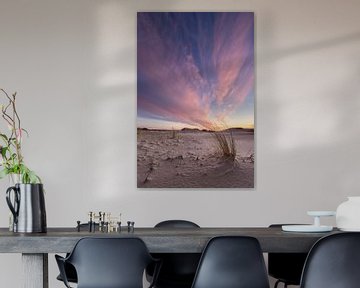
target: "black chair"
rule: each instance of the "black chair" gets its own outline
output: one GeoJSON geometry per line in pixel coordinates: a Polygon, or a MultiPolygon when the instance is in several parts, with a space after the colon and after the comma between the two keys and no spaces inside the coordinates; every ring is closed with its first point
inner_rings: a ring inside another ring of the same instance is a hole
{"type": "Polygon", "coordinates": [[[200,226],[193,222],[186,220],[166,220],[156,224],[154,227],[157,228],[200,228],[200,226]]]}
{"type": "MultiPolygon", "coordinates": [[[[277,280],[275,283],[274,288],[277,288],[280,283],[283,283],[285,288],[289,285],[300,285],[300,281],[302,272],[307,255],[307,253],[268,253],[268,274],[277,280]]],[[[273,224],[268,227],[273,228],[279,228],[283,225],[289,225],[287,224],[273,224]]]]}
{"type": "Polygon", "coordinates": [[[210,239],[202,255],[192,288],[269,288],[269,285],[266,268],[260,245],[256,238],[244,236],[221,236],[210,239]]]}
{"type": "MultiPolygon", "coordinates": [[[[70,287],[65,270],[65,263],[70,263],[76,270],[78,283],[77,288],[91,288],[95,287],[108,288],[143,288],[143,274],[146,267],[151,263],[157,261],[151,257],[145,244],[141,239],[137,238],[83,238],[78,241],[73,250],[68,257],[64,258],[58,255],[55,256],[60,272],[61,276],[66,287],[70,287]]],[[[154,273],[156,281],[156,276],[158,272],[159,265],[157,265],[154,273]]],[[[153,287],[152,283],[149,287],[153,287]]]]}
{"type": "MultiPolygon", "coordinates": [[[[67,277],[68,282],[75,283],[77,283],[77,274],[75,269],[74,266],[69,263],[65,262],[64,265],[65,269],[65,273],[67,277]]],[[[87,223],[83,223],[79,225],[81,230],[85,229],[88,230],[89,228],[89,224],[87,223]]],[[[59,274],[56,279],[63,282],[63,280],[61,274],[59,274]]],[[[99,228],[99,224],[97,223],[95,223],[95,229],[97,229],[99,228]]],[[[69,255],[69,253],[67,253],[66,256],[67,258],[69,255]]]]}
{"type": "Polygon", "coordinates": [[[305,265],[301,281],[301,288],[356,288],[360,287],[360,232],[349,232],[347,233],[343,233],[333,234],[322,238],[316,242],[310,251],[307,259],[305,265]]]}
{"type": "MultiPolygon", "coordinates": [[[[154,287],[159,288],[190,288],[192,284],[196,271],[201,255],[200,253],[156,253],[158,254],[151,254],[158,259],[161,259],[162,263],[161,269],[154,287]]],[[[167,220],[159,223],[155,225],[155,228],[161,229],[164,228],[200,228],[198,225],[190,221],[184,220],[167,220]]],[[[153,268],[151,265],[147,270],[147,279],[151,281],[153,274],[153,268]]]]}
{"type": "MultiPolygon", "coordinates": [[[[74,266],[71,264],[67,262],[64,262],[64,272],[66,276],[68,282],[75,283],[77,283],[77,274],[74,266]]],[[[64,281],[62,277],[60,273],[56,278],[58,280],[64,282],[64,281]]],[[[69,254],[67,254],[66,256],[67,258],[69,254]]]]}

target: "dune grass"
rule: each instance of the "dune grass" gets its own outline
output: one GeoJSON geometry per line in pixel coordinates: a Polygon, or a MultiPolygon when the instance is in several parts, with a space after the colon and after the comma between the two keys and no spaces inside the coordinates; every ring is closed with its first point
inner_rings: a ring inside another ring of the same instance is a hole
{"type": "Polygon", "coordinates": [[[218,149],[223,157],[230,160],[235,161],[236,159],[237,152],[234,137],[231,130],[227,132],[223,130],[221,131],[214,131],[213,134],[217,144],[218,148],[218,149]]]}
{"type": "Polygon", "coordinates": [[[179,131],[174,129],[173,127],[170,133],[170,137],[168,138],[173,139],[178,139],[179,137],[179,131]]]}

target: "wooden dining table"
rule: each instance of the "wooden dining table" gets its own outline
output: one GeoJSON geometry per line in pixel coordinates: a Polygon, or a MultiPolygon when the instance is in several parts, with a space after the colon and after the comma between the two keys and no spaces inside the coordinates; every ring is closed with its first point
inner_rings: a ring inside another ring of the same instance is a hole
{"type": "Polygon", "coordinates": [[[98,231],[94,232],[90,232],[86,229],[78,232],[76,228],[48,228],[47,233],[31,233],[25,234],[9,232],[7,228],[0,228],[0,253],[22,253],[23,288],[48,288],[48,253],[66,253],[71,251],[77,241],[84,237],[139,237],[145,242],[148,248],[151,253],[201,253],[209,239],[216,236],[227,235],[232,235],[251,236],[257,238],[264,253],[272,252],[285,253],[291,252],[296,253],[308,252],[314,243],[320,238],[333,233],[338,233],[337,229],[326,233],[305,233],[283,232],[280,227],[234,227],[212,228],[137,228],[129,232],[126,226],[119,232],[115,232],[107,233],[98,231]]]}

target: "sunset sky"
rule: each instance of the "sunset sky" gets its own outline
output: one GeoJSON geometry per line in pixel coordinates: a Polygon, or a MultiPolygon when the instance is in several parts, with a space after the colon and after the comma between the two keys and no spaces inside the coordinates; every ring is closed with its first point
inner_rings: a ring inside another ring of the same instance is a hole
{"type": "Polygon", "coordinates": [[[137,19],[137,82],[137,126],[143,128],[170,129],[181,129],[185,127],[205,129],[211,129],[214,123],[221,123],[229,127],[254,127],[254,14],[249,12],[231,12],[221,13],[203,12],[193,13],[173,12],[169,13],[161,12],[139,12],[137,19]]]}

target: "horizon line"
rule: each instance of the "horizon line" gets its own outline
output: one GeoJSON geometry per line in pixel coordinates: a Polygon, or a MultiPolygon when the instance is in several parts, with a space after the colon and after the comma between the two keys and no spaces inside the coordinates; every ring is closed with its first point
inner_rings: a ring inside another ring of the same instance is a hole
{"type": "Polygon", "coordinates": [[[180,129],[168,128],[157,128],[141,127],[137,127],[137,129],[147,130],[162,131],[176,131],[189,130],[208,131],[212,132],[217,131],[223,131],[233,129],[253,130],[255,130],[255,128],[253,127],[247,127],[233,126],[231,127],[225,127],[222,129],[216,130],[204,128],[194,128],[184,127],[180,129]]]}

